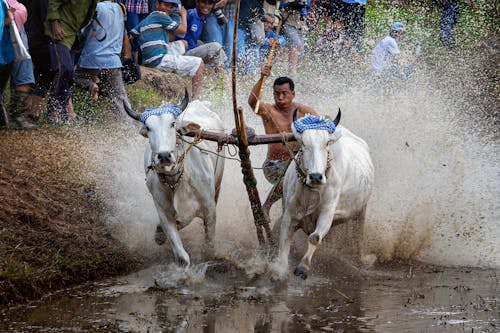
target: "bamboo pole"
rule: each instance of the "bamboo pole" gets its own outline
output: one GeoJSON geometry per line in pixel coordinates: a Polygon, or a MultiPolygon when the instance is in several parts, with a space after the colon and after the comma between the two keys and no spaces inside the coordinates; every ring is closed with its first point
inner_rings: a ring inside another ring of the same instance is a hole
{"type": "MultiPolygon", "coordinates": [[[[276,33],[272,43],[269,55],[267,61],[266,66],[271,66],[277,43],[278,45],[278,38],[282,24],[282,20],[280,16],[278,19],[278,24],[276,28],[276,33]]],[[[258,95],[256,96],[257,100],[254,110],[255,113],[257,113],[260,105],[260,100],[264,89],[265,83],[267,76],[264,76],[262,80],[258,91],[258,95]]],[[[277,3],[277,9],[279,6],[279,0],[277,3]]]]}
{"type": "Polygon", "coordinates": [[[235,10],[235,24],[233,33],[232,68],[232,83],[233,105],[233,109],[235,121],[235,126],[237,134],[240,160],[244,182],[250,202],[256,228],[257,237],[261,246],[265,245],[265,239],[263,233],[263,225],[266,231],[267,237],[271,242],[269,222],[265,217],[263,213],[260,199],[256,186],[257,182],[253,173],[250,157],[250,152],[248,148],[248,142],[242,108],[237,106],[236,91],[236,57],[237,53],[236,46],[238,22],[239,16],[240,0],[237,0],[235,10]]]}

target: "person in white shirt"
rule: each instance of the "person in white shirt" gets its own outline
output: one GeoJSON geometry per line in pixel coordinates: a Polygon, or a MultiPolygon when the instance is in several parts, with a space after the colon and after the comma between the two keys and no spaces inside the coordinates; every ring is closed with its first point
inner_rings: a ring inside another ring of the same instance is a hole
{"type": "Polygon", "coordinates": [[[404,35],[405,31],[404,25],[400,22],[395,22],[392,26],[389,34],[376,45],[373,51],[371,59],[371,66],[372,74],[379,77],[382,76],[392,75],[396,74],[398,66],[397,59],[401,52],[400,51],[397,41],[404,35]]]}

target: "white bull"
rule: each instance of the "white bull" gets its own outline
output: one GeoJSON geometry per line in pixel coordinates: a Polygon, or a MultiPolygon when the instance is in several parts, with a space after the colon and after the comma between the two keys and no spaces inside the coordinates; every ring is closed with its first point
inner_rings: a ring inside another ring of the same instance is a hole
{"type": "Polygon", "coordinates": [[[340,119],[340,111],[333,122],[309,115],[297,121],[295,113],[292,129],[296,138],[301,144],[301,149],[294,161],[290,165],[284,178],[283,211],[279,228],[279,237],[278,262],[281,269],[287,269],[291,238],[296,230],[301,229],[308,235],[308,249],[293,273],[305,279],[310,269],[312,257],[317,247],[327,234],[335,221],[335,224],[351,220],[357,217],[360,232],[363,228],[367,203],[372,189],[374,177],[373,166],[368,147],[364,141],[345,128],[337,126],[340,119]]]}
{"type": "Polygon", "coordinates": [[[190,265],[190,257],[184,248],[178,231],[186,226],[197,216],[204,221],[205,237],[205,245],[207,250],[212,250],[216,224],[216,205],[223,174],[224,164],[223,151],[217,152],[217,143],[205,141],[194,143],[192,138],[179,135],[178,131],[200,128],[215,132],[224,132],[223,123],[217,114],[209,110],[205,104],[199,101],[193,101],[188,105],[188,92],[180,105],[168,105],[147,110],[142,114],[137,113],[126,106],[126,111],[131,117],[144,123],[140,131],[142,135],[149,139],[145,149],[144,162],[147,186],[153,198],[156,209],[160,219],[161,228],[171,243],[173,253],[178,263],[185,266],[190,265]]]}

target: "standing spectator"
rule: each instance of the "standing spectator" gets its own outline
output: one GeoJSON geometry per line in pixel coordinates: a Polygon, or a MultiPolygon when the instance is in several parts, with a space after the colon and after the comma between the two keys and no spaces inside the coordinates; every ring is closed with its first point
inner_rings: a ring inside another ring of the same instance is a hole
{"type": "Polygon", "coordinates": [[[397,75],[399,71],[398,57],[401,53],[397,41],[401,39],[405,32],[404,25],[400,22],[395,22],[391,27],[389,35],[380,41],[374,48],[371,59],[371,67],[373,76],[379,78],[385,78],[397,75]]]}
{"type": "MultiPolygon", "coordinates": [[[[443,46],[450,48],[454,48],[456,46],[455,35],[456,26],[460,13],[459,0],[437,0],[438,5],[442,7],[441,13],[440,30],[440,40],[443,46]]],[[[465,0],[465,2],[475,9],[477,6],[473,1],[469,0],[465,0]]]]}
{"type": "Polygon", "coordinates": [[[346,34],[347,39],[344,45],[345,48],[352,50],[358,55],[360,55],[362,51],[362,44],[364,35],[365,25],[365,14],[366,0],[343,0],[343,20],[345,24],[346,34]]]}
{"type": "Polygon", "coordinates": [[[8,8],[6,3],[2,0],[0,3],[0,34],[1,38],[0,51],[0,125],[7,126],[8,124],[8,119],[7,112],[4,106],[3,99],[3,94],[7,85],[12,69],[13,64],[15,59],[15,55],[12,42],[10,35],[10,24],[14,18],[14,9],[8,8]]]}
{"type": "Polygon", "coordinates": [[[45,24],[45,32],[51,39],[49,47],[52,68],[54,72],[54,76],[47,105],[47,117],[50,124],[59,125],[74,120],[69,116],[68,109],[69,101],[72,95],[72,86],[74,78],[74,53],[72,49],[77,37],[77,33],[89,23],[94,15],[97,2],[97,0],[49,0],[47,18],[45,24]]]}
{"type": "Polygon", "coordinates": [[[49,47],[48,47],[50,39],[45,33],[44,27],[44,23],[46,19],[48,7],[48,0],[40,0],[36,1],[22,0],[28,12],[28,17],[24,26],[28,39],[29,51],[31,56],[34,69],[35,86],[30,96],[30,113],[32,118],[37,120],[41,112],[43,101],[47,94],[50,88],[54,74],[51,67],[46,65],[51,63],[50,56],[49,47]]]}
{"type": "Polygon", "coordinates": [[[301,1],[285,2],[281,6],[284,12],[283,17],[284,20],[282,29],[283,34],[287,41],[289,50],[289,56],[290,76],[293,80],[297,80],[297,72],[299,60],[299,56],[303,53],[305,44],[303,34],[307,28],[306,23],[307,13],[310,9],[310,1],[300,0],[301,1]]]}
{"type": "MultiPolygon", "coordinates": [[[[29,97],[31,88],[34,83],[33,65],[31,59],[15,60],[11,76],[11,92],[9,109],[11,124],[10,124],[12,128],[23,129],[33,129],[37,128],[37,125],[33,123],[29,116],[29,97]]],[[[10,7],[15,9],[14,15],[14,19],[24,45],[28,50],[28,42],[24,27],[28,14],[25,6],[21,4],[16,0],[6,0],[10,7]]]]}
{"type": "MultiPolygon", "coordinates": [[[[152,12],[155,8],[151,8],[151,0],[120,0],[120,4],[121,3],[125,4],[127,13],[127,31],[132,30],[136,26],[152,12]]],[[[132,53],[135,60],[137,63],[139,60],[139,46],[137,40],[132,40],[132,53]]]]}
{"type": "Polygon", "coordinates": [[[214,24],[218,26],[217,22],[204,21],[211,13],[213,6],[212,0],[196,0],[196,7],[187,11],[187,31],[183,39],[187,41],[187,48],[186,55],[199,57],[203,59],[204,63],[208,65],[210,64],[217,68],[223,69],[222,68],[226,59],[222,46],[219,42],[211,42],[203,43],[200,39],[203,30],[214,24]]]}
{"type": "Polygon", "coordinates": [[[122,63],[120,54],[124,53],[124,59],[131,59],[131,47],[125,27],[126,14],[119,5],[112,0],[105,0],[97,3],[97,16],[85,30],[85,41],[81,53],[75,75],[75,83],[84,88],[88,89],[94,99],[97,99],[99,90],[98,82],[105,84],[109,95],[115,107],[120,113],[125,111],[123,104],[126,103],[130,105],[125,89],[121,71],[122,63]]]}
{"type": "Polygon", "coordinates": [[[263,16],[263,0],[248,0],[240,2],[240,10],[238,24],[238,37],[237,44],[238,60],[244,73],[252,73],[256,71],[258,67],[259,55],[259,50],[264,41],[264,36],[265,38],[263,23],[260,21],[263,16]]]}
{"type": "Polygon", "coordinates": [[[222,41],[223,49],[227,57],[226,66],[224,67],[228,68],[231,64],[232,58],[232,43],[234,31],[235,17],[235,0],[228,0],[223,10],[224,15],[227,21],[222,27],[222,41]]]}
{"type": "Polygon", "coordinates": [[[176,74],[180,76],[187,76],[192,77],[192,92],[193,98],[198,98],[200,94],[202,85],[204,64],[201,58],[184,55],[187,47],[187,42],[184,40],[178,40],[170,43],[170,36],[173,34],[185,34],[187,29],[186,9],[183,6],[179,12],[181,19],[180,24],[172,19],[171,16],[177,6],[177,0],[158,0],[156,3],[157,10],[150,14],[133,29],[130,31],[134,39],[138,39],[142,54],[143,61],[143,65],[149,67],[176,74]]]}

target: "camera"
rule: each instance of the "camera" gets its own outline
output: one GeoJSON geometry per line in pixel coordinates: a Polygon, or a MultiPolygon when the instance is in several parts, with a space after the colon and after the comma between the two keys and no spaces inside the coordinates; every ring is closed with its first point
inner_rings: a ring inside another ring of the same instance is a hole
{"type": "MultiPolygon", "coordinates": [[[[213,12],[217,20],[218,24],[222,26],[226,24],[228,21],[223,12],[221,8],[214,8],[212,12],[213,12]]],[[[212,0],[212,2],[214,5],[220,1],[221,0],[212,0]]]]}

